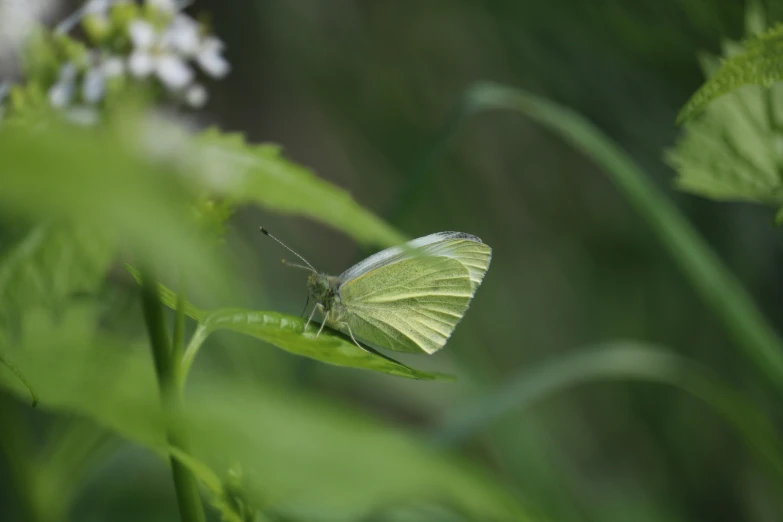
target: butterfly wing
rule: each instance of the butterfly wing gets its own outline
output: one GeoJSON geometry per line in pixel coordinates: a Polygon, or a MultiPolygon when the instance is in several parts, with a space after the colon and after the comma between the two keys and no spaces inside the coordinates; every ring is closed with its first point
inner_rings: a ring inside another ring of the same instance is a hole
{"type": "Polygon", "coordinates": [[[356,338],[372,345],[399,351],[433,353],[443,346],[466,311],[473,294],[472,284],[467,268],[456,260],[444,257],[417,258],[401,260],[366,273],[341,285],[340,298],[345,311],[344,318],[356,338]]]}
{"type": "Polygon", "coordinates": [[[482,242],[480,238],[467,233],[447,231],[431,234],[411,241],[402,246],[392,247],[372,255],[344,272],[339,278],[343,281],[348,281],[373,270],[411,256],[413,252],[423,254],[453,258],[464,264],[469,271],[474,290],[479,286],[489,266],[491,259],[491,248],[482,242]]]}
{"type": "Polygon", "coordinates": [[[474,236],[462,233],[444,232],[417,239],[407,244],[405,248],[397,247],[383,251],[351,268],[341,276],[342,282],[339,288],[340,298],[345,310],[345,320],[356,337],[370,344],[400,351],[433,353],[442,348],[465,313],[474,294],[485,274],[491,259],[491,249],[474,236]]]}

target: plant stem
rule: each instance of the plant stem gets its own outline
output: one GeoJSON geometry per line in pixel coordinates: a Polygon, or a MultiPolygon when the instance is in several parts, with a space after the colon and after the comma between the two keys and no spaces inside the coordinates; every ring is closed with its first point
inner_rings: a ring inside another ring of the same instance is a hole
{"type": "MultiPolygon", "coordinates": [[[[167,420],[167,440],[173,446],[186,452],[185,438],[179,413],[182,400],[177,385],[177,378],[179,362],[173,358],[174,352],[171,348],[164,319],[163,307],[159,299],[157,282],[147,270],[142,275],[142,303],[145,320],[151,344],[162,404],[167,420]]],[[[206,522],[196,479],[178,460],[170,457],[173,479],[182,522],[206,522]]]]}
{"type": "Polygon", "coordinates": [[[180,384],[180,361],[182,358],[184,340],[185,320],[186,284],[186,279],[183,272],[180,276],[175,315],[174,331],[172,341],[172,350],[171,359],[173,362],[178,384],[180,384]]]}
{"type": "Polygon", "coordinates": [[[201,346],[208,336],[211,331],[202,323],[200,323],[193,334],[183,355],[179,364],[179,384],[180,392],[184,387],[185,383],[191,367],[196,356],[201,346]]]}

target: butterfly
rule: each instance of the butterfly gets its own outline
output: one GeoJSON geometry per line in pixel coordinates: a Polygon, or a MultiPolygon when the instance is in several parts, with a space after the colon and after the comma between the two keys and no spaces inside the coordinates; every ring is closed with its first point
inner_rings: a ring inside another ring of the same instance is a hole
{"type": "Polygon", "coordinates": [[[312,272],[308,279],[309,293],[315,304],[306,324],[305,331],[316,313],[320,312],[323,318],[316,339],[327,326],[350,336],[354,343],[363,349],[359,341],[374,347],[385,348],[396,351],[435,353],[443,347],[466,312],[490,265],[493,250],[476,236],[460,232],[438,232],[379,252],[353,266],[338,276],[327,275],[319,272],[305,259],[261,227],[262,232],[276,241],[303,261],[306,266],[292,265],[312,272]]]}

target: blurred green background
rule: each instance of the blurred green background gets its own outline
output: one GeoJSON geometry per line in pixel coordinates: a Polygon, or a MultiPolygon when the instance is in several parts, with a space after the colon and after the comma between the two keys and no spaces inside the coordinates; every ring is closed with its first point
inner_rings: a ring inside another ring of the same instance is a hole
{"type": "MultiPolygon", "coordinates": [[[[215,32],[225,40],[233,73],[212,88],[213,99],[198,119],[246,135],[251,142],[279,142],[288,157],[349,192],[361,204],[412,238],[447,229],[473,233],[493,247],[493,264],[468,313],[445,349],[434,356],[400,357],[415,367],[452,372],[460,378],[454,383],[412,381],[364,371],[334,367],[297,357],[234,334],[217,335],[204,348],[196,370],[215,367],[240,382],[260,382],[320,398],[413,433],[436,433],[446,412],[557,356],[616,339],[634,339],[660,345],[704,363],[774,416],[780,414],[779,401],[756,367],[736,347],[644,223],[596,165],[538,125],[518,115],[501,112],[477,114],[451,127],[463,93],[476,81],[490,80],[521,87],[579,111],[619,143],[690,218],[775,325],[783,327],[783,244],[768,209],[744,204],[719,204],[675,191],[662,155],[679,134],[673,123],[678,110],[704,80],[696,58],[702,52],[718,53],[722,39],[742,38],[744,5],[728,0],[591,1],[561,0],[426,1],[199,0],[193,8],[210,13],[215,32]]],[[[520,410],[445,449],[484,468],[544,521],[783,521],[781,486],[726,421],[699,401],[674,388],[622,379],[582,384],[520,410]]],[[[336,274],[371,253],[348,237],[310,220],[243,208],[232,220],[227,244],[240,267],[246,295],[236,298],[244,306],[298,315],[306,297],[305,274],[279,264],[286,253],[257,232],[261,223],[321,270],[336,274]]],[[[100,456],[78,481],[70,520],[175,520],[176,508],[166,465],[149,452],[105,435],[91,442],[100,456]]],[[[107,295],[136,337],[142,332],[132,287],[119,287],[107,295]]],[[[7,473],[0,473],[0,520],[23,520],[16,510],[7,473]]],[[[25,411],[37,435],[54,429],[53,413],[25,411]]],[[[398,520],[441,520],[437,514],[419,513],[398,520]]],[[[8,244],[15,232],[5,225],[8,244]]],[[[351,447],[342,456],[350,464],[351,447]]]]}

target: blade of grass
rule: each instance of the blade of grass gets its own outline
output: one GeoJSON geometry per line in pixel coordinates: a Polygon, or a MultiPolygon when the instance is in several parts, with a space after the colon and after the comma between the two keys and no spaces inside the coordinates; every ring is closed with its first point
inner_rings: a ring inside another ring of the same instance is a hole
{"type": "Polygon", "coordinates": [[[783,393],[783,342],[761,313],[735,276],[726,268],[701,236],[676,207],[650,180],[646,175],[622,149],[584,117],[568,109],[520,90],[490,83],[478,83],[468,90],[466,97],[471,110],[467,114],[496,109],[515,111],[527,116],[548,128],[600,165],[627,199],[645,220],[657,238],[672,256],[705,303],[720,319],[736,342],[783,393]]]}
{"type": "Polygon", "coordinates": [[[463,443],[506,415],[536,405],[562,391],[582,384],[612,380],[639,380],[674,386],[704,401],[736,428],[744,438],[773,470],[783,478],[783,444],[775,428],[760,409],[721,383],[705,368],[694,362],[654,346],[632,341],[619,341],[590,348],[580,348],[573,354],[569,354],[520,373],[495,389],[465,404],[461,404],[445,415],[441,424],[431,435],[431,443],[440,448],[452,447],[463,443]]]}

